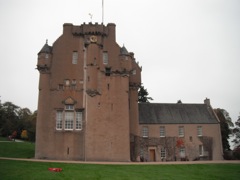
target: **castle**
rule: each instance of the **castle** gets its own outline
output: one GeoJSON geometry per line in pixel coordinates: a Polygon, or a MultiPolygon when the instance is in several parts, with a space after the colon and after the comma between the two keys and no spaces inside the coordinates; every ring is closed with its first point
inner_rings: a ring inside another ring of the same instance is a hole
{"type": "Polygon", "coordinates": [[[222,160],[222,148],[219,122],[211,107],[209,98],[202,104],[181,104],[138,103],[138,90],[141,84],[141,68],[134,58],[134,53],[130,52],[123,46],[119,46],[116,41],[115,24],[111,23],[106,25],[89,23],[78,26],[67,23],[63,25],[63,34],[50,46],[46,43],[38,54],[37,68],[40,74],[39,83],[39,92],[37,121],[35,158],[46,159],[76,160],[87,161],[154,161],[207,159],[222,160]]]}

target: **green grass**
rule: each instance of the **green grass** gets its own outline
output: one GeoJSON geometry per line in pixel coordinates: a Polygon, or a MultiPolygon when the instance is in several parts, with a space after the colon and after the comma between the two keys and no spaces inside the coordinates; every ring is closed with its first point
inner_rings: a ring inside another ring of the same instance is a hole
{"type": "Polygon", "coordinates": [[[8,138],[6,137],[1,137],[0,135],[0,141],[8,141],[8,138]]]}
{"type": "Polygon", "coordinates": [[[210,164],[180,165],[105,165],[83,164],[52,163],[48,162],[30,162],[22,161],[4,160],[0,160],[0,177],[5,180],[10,179],[62,179],[66,180],[69,179],[73,180],[76,179],[113,180],[111,179],[118,180],[138,180],[145,179],[149,180],[154,179],[173,179],[186,180],[191,179],[218,180],[235,180],[239,179],[240,175],[240,164],[210,164]],[[59,167],[64,170],[61,172],[52,172],[48,171],[48,167],[59,167]]]}
{"type": "MultiPolygon", "coordinates": [[[[112,179],[117,180],[138,180],[145,179],[149,180],[154,179],[170,179],[186,180],[190,179],[199,180],[203,179],[206,180],[219,180],[224,179],[232,180],[239,179],[240,175],[240,164],[196,164],[192,165],[188,164],[184,165],[145,165],[140,163],[139,165],[110,165],[88,164],[71,164],[63,163],[41,162],[34,162],[10,160],[4,160],[0,159],[0,179],[6,180],[11,179],[56,179],[72,179],[70,180],[79,179],[108,180],[112,179]],[[48,167],[59,167],[64,170],[61,172],[52,172],[48,171],[48,167]]],[[[34,157],[34,144],[26,142],[12,142],[0,142],[0,157],[30,158],[34,157]]]]}
{"type": "Polygon", "coordinates": [[[32,158],[34,157],[35,145],[34,143],[24,142],[17,142],[11,141],[8,141],[4,142],[0,142],[0,157],[5,157],[22,158],[32,158]]]}

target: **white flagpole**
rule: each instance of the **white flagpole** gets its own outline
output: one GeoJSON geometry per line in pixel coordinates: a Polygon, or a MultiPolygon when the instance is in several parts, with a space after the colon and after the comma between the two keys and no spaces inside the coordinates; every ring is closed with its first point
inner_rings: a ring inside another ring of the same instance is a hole
{"type": "Polygon", "coordinates": [[[102,24],[104,24],[104,0],[102,0],[102,24]]]}

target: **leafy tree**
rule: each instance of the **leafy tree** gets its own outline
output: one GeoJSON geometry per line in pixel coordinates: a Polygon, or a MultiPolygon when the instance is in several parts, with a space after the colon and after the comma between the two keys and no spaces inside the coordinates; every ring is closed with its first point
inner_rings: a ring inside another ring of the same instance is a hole
{"type": "Polygon", "coordinates": [[[18,125],[18,113],[19,107],[16,105],[10,102],[6,102],[2,104],[0,108],[0,135],[4,136],[8,136],[12,134],[16,129],[17,131],[18,125]]]}
{"type": "Polygon", "coordinates": [[[27,130],[23,130],[21,134],[21,138],[24,139],[28,139],[28,135],[27,130]]]}
{"type": "Polygon", "coordinates": [[[37,112],[36,110],[33,114],[28,108],[21,108],[18,106],[10,102],[6,102],[2,104],[0,102],[0,136],[2,136],[6,137],[10,135],[12,136],[14,131],[14,138],[21,138],[21,134],[23,130],[26,130],[27,132],[28,139],[31,141],[35,141],[36,123],[37,112]]]}
{"type": "Polygon", "coordinates": [[[215,112],[220,122],[221,131],[222,141],[222,146],[224,151],[228,151],[232,149],[230,149],[229,140],[228,142],[229,137],[232,133],[231,127],[235,126],[234,125],[230,117],[228,112],[226,110],[218,108],[219,109],[215,109],[215,112]]]}
{"type": "Polygon", "coordinates": [[[149,103],[149,100],[153,100],[153,98],[147,96],[150,94],[146,91],[148,90],[144,88],[145,87],[141,85],[139,90],[138,93],[138,102],[145,102],[149,103]]]}
{"type": "Polygon", "coordinates": [[[232,142],[233,142],[236,147],[240,146],[240,116],[238,116],[238,119],[235,123],[235,129],[234,127],[233,131],[235,138],[232,142]]]}

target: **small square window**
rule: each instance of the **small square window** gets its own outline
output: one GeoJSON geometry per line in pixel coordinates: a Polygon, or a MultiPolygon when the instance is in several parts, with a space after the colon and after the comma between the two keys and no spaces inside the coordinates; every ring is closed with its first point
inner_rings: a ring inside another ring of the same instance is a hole
{"type": "Polygon", "coordinates": [[[63,90],[64,88],[63,84],[59,84],[58,87],[59,90],[63,90]]]}
{"type": "Polygon", "coordinates": [[[68,79],[65,80],[65,85],[68,86],[70,86],[70,80],[68,79]]]}

